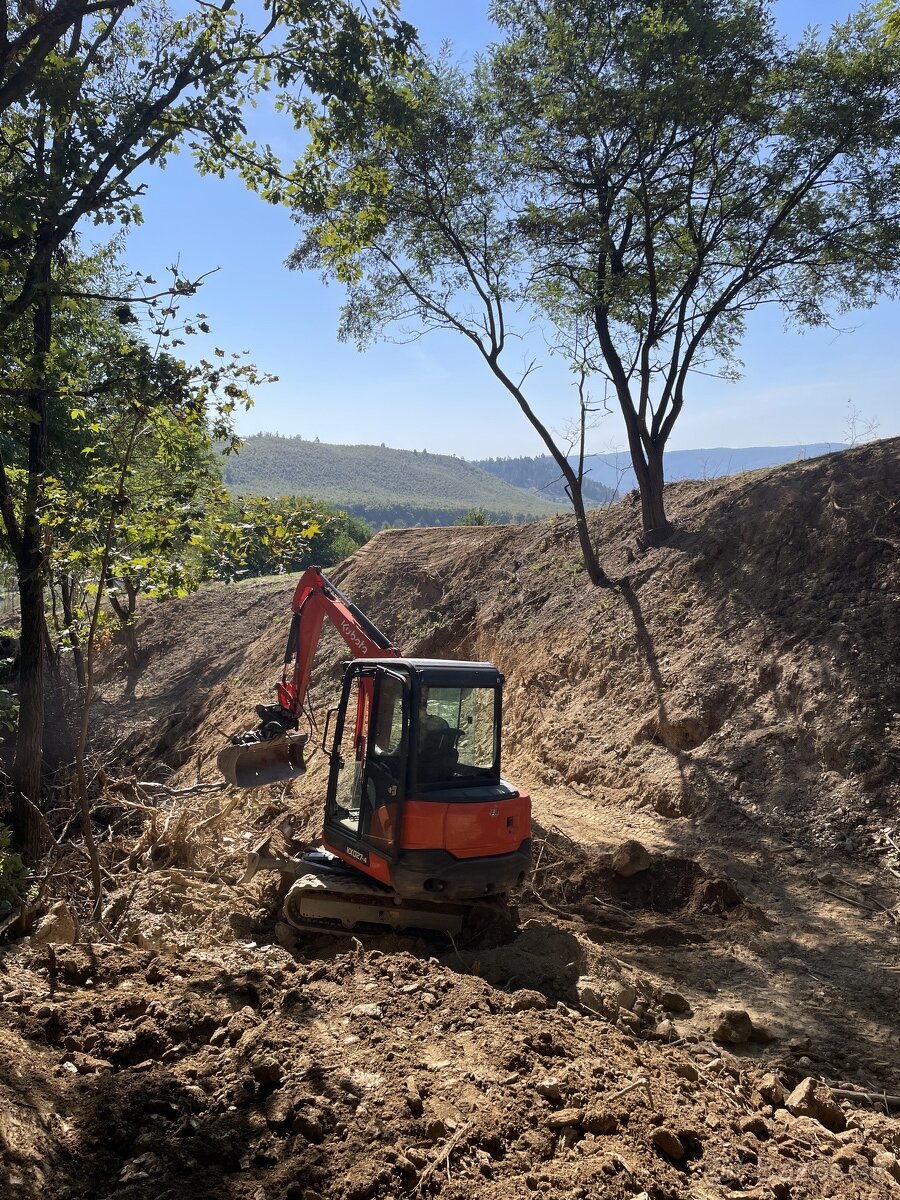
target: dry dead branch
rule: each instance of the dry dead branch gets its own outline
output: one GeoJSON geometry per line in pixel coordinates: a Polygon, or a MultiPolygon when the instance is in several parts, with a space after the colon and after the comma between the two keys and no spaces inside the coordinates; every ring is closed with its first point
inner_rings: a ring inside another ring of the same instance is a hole
{"type": "Polygon", "coordinates": [[[471,1129],[471,1123],[468,1122],[458,1128],[448,1140],[438,1155],[423,1171],[418,1181],[417,1190],[421,1192],[425,1185],[435,1172],[444,1162],[448,1162],[451,1155],[471,1129]]]}

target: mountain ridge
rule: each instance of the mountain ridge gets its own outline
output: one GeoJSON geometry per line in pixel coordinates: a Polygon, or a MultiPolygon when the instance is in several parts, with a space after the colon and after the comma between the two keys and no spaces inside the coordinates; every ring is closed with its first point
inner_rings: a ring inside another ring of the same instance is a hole
{"type": "MultiPolygon", "coordinates": [[[[664,462],[666,483],[687,480],[705,480],[728,477],[764,467],[773,467],[808,458],[814,458],[848,448],[846,443],[810,443],[783,446],[717,447],[666,451],[664,462]]],[[[626,494],[638,486],[628,451],[585,456],[585,498],[590,506],[626,494]]],[[[555,461],[545,454],[531,459],[516,457],[473,460],[483,469],[521,487],[540,487],[548,473],[560,477],[555,461]],[[530,475],[526,465],[532,463],[530,475]]],[[[546,489],[544,493],[562,499],[562,480],[546,489]]]]}
{"type": "Polygon", "coordinates": [[[480,508],[494,522],[515,523],[550,516],[566,507],[565,502],[556,502],[514,486],[463,459],[421,451],[396,449],[384,446],[334,444],[270,434],[258,434],[245,439],[239,454],[227,458],[222,467],[224,483],[234,494],[310,496],[334,505],[376,524],[452,524],[472,509],[480,508]]]}

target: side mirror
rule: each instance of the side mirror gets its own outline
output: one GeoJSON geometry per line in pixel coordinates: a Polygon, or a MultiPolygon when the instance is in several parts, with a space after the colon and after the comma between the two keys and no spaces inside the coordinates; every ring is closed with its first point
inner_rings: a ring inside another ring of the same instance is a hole
{"type": "Polygon", "coordinates": [[[338,706],[333,706],[327,710],[322,739],[322,751],[331,759],[333,752],[329,742],[329,732],[332,719],[338,711],[338,706]]]}

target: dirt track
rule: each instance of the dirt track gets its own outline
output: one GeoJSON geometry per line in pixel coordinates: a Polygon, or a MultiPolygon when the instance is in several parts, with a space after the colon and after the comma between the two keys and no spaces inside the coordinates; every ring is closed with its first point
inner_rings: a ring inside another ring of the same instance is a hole
{"type": "MultiPolygon", "coordinates": [[[[128,905],[117,932],[146,949],[100,948],[85,968],[85,950],[60,949],[54,995],[47,950],[7,950],[0,959],[4,1062],[27,1064],[34,1087],[24,1110],[7,1109],[5,1135],[26,1147],[7,1156],[27,1196],[47,1155],[46,1195],[360,1198],[409,1194],[697,1197],[864,1197],[900,1194],[898,1122],[846,1103],[844,1133],[787,1113],[758,1090],[768,1070],[789,1088],[808,1074],[837,1085],[900,1091],[896,906],[900,895],[897,808],[900,646],[897,496],[898,441],[745,477],[671,488],[670,509],[679,529],[669,546],[643,553],[636,544],[637,508],[629,501],[596,517],[606,567],[623,585],[599,592],[584,580],[572,525],[384,532],[335,573],[342,587],[410,654],[490,658],[506,673],[505,773],[533,794],[539,867],[520,903],[524,929],[510,945],[475,953],[394,940],[362,952],[343,943],[300,946],[298,960],[271,942],[277,902],[270,886],[233,887],[244,848],[287,811],[312,832],[321,806],[322,764],[282,794],[252,795],[201,839],[195,827],[223,804],[217,793],[199,793],[143,837],[145,875],[124,872],[122,840],[105,848],[128,905]],[[625,881],[610,868],[611,853],[625,837],[638,838],[653,854],[649,869],[625,881]],[[724,1009],[747,1011],[753,1038],[730,1044],[712,1037],[724,1009]],[[660,1127],[681,1139],[682,1157],[660,1136],[660,1127]],[[640,1077],[650,1084],[613,1098],[640,1077]]],[[[158,609],[141,631],[143,669],[128,678],[110,658],[98,710],[120,770],[186,785],[211,775],[214,748],[248,719],[278,673],[291,584],[264,580],[158,609]]],[[[313,683],[319,709],[333,696],[344,646],[331,641],[313,683]]]]}

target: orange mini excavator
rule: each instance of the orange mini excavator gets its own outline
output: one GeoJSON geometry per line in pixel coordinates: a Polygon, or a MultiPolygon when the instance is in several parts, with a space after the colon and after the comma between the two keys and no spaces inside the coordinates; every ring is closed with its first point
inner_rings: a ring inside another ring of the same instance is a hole
{"type": "Polygon", "coordinates": [[[257,787],[303,775],[306,734],[299,732],[314,658],[326,617],[331,621],[355,655],[345,668],[340,703],[327,712],[321,745],[330,762],[321,844],[296,857],[257,859],[254,865],[272,867],[295,879],[285,899],[286,920],[299,929],[345,931],[366,926],[460,931],[486,906],[504,908],[506,894],[525,877],[531,862],[530,799],[501,777],[502,674],[491,663],[404,658],[383,633],[314,566],[299,581],[292,600],[293,615],[276,705],[258,705],[259,729],[238,736],[217,757],[222,775],[236,787],[257,787]]]}

